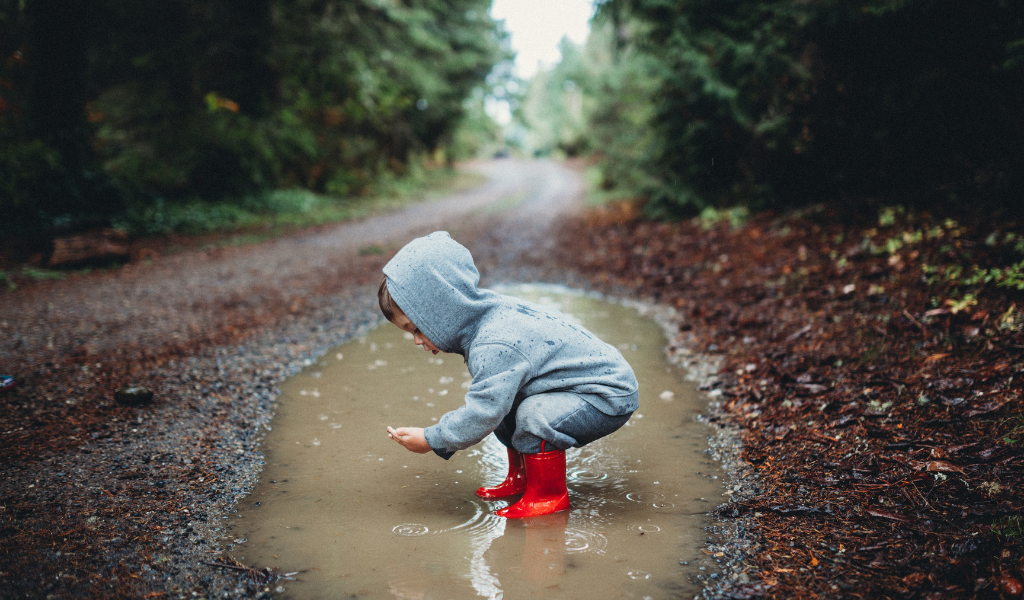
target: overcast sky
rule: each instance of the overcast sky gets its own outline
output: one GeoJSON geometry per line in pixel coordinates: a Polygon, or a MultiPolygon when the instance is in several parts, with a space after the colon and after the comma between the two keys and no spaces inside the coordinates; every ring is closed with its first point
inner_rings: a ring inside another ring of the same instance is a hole
{"type": "Polygon", "coordinates": [[[585,42],[589,29],[589,21],[594,9],[592,0],[493,0],[491,11],[493,18],[505,21],[505,27],[511,34],[511,44],[517,53],[516,72],[520,77],[529,78],[537,71],[538,61],[548,67],[557,63],[559,59],[558,44],[563,36],[567,36],[576,43],[585,42]]]}

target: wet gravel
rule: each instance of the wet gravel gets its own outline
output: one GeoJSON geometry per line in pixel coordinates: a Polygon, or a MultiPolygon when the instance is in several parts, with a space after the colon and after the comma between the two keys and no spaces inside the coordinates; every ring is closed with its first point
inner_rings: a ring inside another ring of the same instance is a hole
{"type": "MultiPolygon", "coordinates": [[[[271,421],[278,384],[326,350],[379,323],[373,285],[357,285],[311,314],[291,319],[274,331],[251,336],[240,344],[203,347],[191,354],[168,359],[162,365],[135,376],[154,389],[156,398],[152,405],[121,407],[112,402],[83,402],[84,409],[102,412],[104,420],[75,435],[72,446],[25,457],[17,456],[3,463],[3,514],[17,523],[3,531],[10,542],[50,541],[49,548],[30,547],[28,555],[11,556],[18,548],[5,547],[2,597],[127,597],[142,591],[162,592],[164,597],[237,597],[259,592],[242,577],[200,563],[233,546],[222,534],[237,501],[248,494],[263,464],[259,444],[271,421]],[[33,563],[44,576],[26,576],[33,563]]],[[[52,376],[73,388],[93,379],[88,364],[37,372],[33,380],[52,376]]],[[[61,401],[46,399],[49,386],[28,384],[18,399],[31,404],[61,401]]],[[[70,409],[64,418],[74,420],[76,411],[70,409]]]]}
{"type": "MultiPolygon", "coordinates": [[[[0,332],[6,340],[0,353],[0,371],[14,373],[20,385],[0,397],[0,598],[231,598],[272,596],[286,580],[210,564],[217,556],[235,554],[236,542],[224,534],[238,502],[250,492],[264,464],[259,442],[270,429],[278,383],[330,349],[381,323],[375,295],[381,265],[407,238],[440,227],[447,228],[475,254],[486,285],[517,281],[542,281],[587,289],[591,283],[551,261],[554,220],[579,206],[579,179],[569,171],[542,162],[492,170],[491,199],[455,202],[436,214],[427,210],[346,225],[339,232],[226,251],[196,252],[87,278],[49,283],[0,297],[0,332]],[[129,407],[113,401],[114,390],[126,384],[144,385],[155,391],[152,403],[129,407]],[[487,210],[488,203],[511,197],[519,204],[510,211],[487,210]],[[382,254],[358,252],[372,242],[382,254]]],[[[706,593],[720,596],[724,581],[742,578],[743,519],[733,519],[725,530],[709,531],[709,547],[724,569],[706,593]]],[[[756,482],[742,470],[732,432],[722,428],[708,452],[737,473],[735,498],[752,492],[756,482]]],[[[670,358],[701,383],[717,370],[717,365],[694,353],[682,338],[669,349],[670,358]]],[[[676,318],[670,309],[639,305],[677,333],[676,318]]]]}

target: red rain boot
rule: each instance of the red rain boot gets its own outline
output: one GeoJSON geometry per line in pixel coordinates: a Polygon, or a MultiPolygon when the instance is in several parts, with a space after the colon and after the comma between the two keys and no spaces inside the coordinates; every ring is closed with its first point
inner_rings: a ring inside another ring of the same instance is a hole
{"type": "Polygon", "coordinates": [[[493,487],[481,487],[475,492],[478,496],[486,500],[502,498],[513,495],[522,494],[527,486],[526,472],[523,460],[523,455],[512,447],[507,448],[509,464],[509,470],[506,479],[501,483],[493,487]]]}
{"type": "Polygon", "coordinates": [[[541,453],[523,455],[526,473],[526,489],[522,498],[514,504],[493,514],[508,518],[520,518],[544,515],[568,509],[569,499],[565,483],[566,469],[565,450],[558,450],[543,452],[543,441],[541,453]]]}

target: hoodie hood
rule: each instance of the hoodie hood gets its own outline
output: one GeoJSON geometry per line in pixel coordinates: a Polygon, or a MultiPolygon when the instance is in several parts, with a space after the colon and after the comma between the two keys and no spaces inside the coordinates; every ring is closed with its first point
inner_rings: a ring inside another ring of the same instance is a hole
{"type": "Polygon", "coordinates": [[[465,350],[475,335],[480,317],[498,302],[501,296],[492,291],[478,288],[479,274],[470,251],[451,238],[447,232],[440,231],[414,240],[401,249],[384,267],[389,293],[408,318],[432,343],[445,352],[465,355],[465,350]]]}

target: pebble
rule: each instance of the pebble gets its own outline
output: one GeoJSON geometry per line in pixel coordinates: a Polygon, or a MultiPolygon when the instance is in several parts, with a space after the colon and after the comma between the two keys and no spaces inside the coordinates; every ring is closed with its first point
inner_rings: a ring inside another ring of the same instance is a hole
{"type": "Polygon", "coordinates": [[[119,388],[114,392],[114,397],[115,401],[124,406],[139,406],[151,403],[155,393],[149,388],[137,385],[127,385],[119,388]]]}

